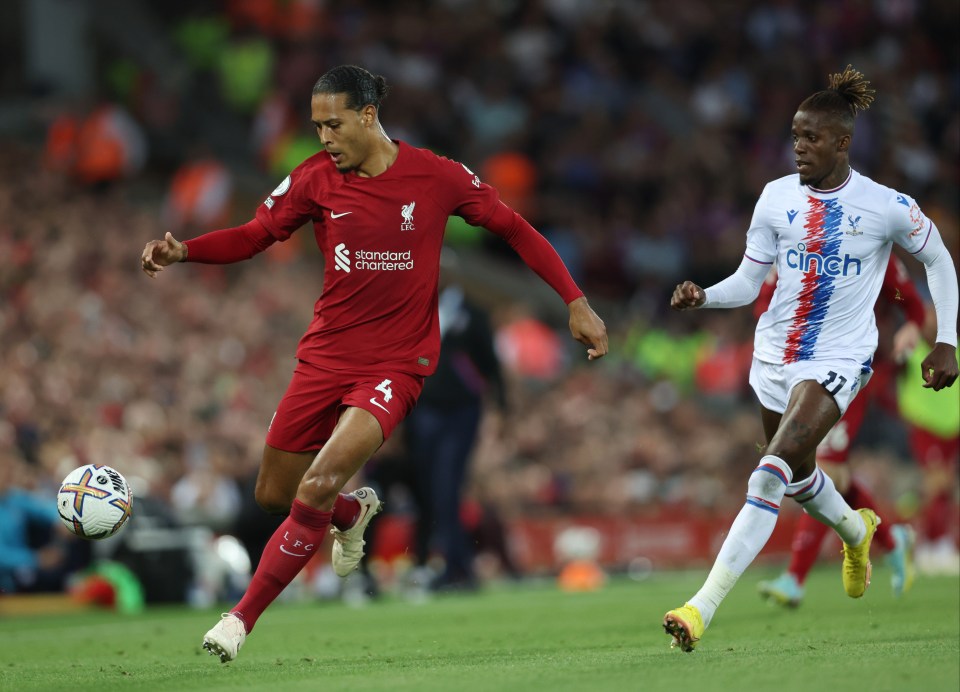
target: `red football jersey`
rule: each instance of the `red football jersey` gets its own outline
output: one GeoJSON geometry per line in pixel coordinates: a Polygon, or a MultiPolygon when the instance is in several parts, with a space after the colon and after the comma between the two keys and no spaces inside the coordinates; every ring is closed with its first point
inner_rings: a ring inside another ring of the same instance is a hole
{"type": "Polygon", "coordinates": [[[282,241],[309,221],[313,221],[315,239],[326,260],[322,296],[315,302],[314,319],[299,343],[296,357],[330,369],[347,369],[383,365],[422,375],[432,374],[436,367],[440,346],[437,303],[440,252],[448,216],[459,215],[472,225],[482,226],[491,218],[499,202],[498,192],[461,164],[398,141],[399,152],[395,163],[381,175],[367,178],[351,173],[339,173],[328,154],[321,152],[298,165],[257,210],[256,217],[273,236],[282,241]]]}

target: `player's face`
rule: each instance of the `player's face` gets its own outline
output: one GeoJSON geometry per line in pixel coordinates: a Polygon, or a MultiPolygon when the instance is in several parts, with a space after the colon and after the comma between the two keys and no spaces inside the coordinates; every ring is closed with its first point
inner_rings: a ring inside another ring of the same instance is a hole
{"type": "Polygon", "coordinates": [[[819,112],[801,110],[795,114],[792,125],[792,137],[795,160],[801,183],[820,189],[829,189],[842,184],[848,173],[847,154],[850,138],[849,134],[841,132],[834,120],[827,115],[819,112]]]}
{"type": "Polygon", "coordinates": [[[331,157],[338,170],[343,174],[356,169],[363,164],[370,150],[370,146],[373,119],[371,106],[358,111],[348,108],[346,94],[329,94],[321,93],[312,95],[311,104],[311,116],[319,137],[326,151],[331,157]]]}

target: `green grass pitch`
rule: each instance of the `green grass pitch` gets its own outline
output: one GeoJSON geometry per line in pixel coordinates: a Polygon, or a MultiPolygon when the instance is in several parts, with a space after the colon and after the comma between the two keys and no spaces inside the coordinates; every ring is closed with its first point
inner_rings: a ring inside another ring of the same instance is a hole
{"type": "Polygon", "coordinates": [[[764,604],[756,594],[756,582],[774,575],[762,566],[748,570],[719,612],[697,651],[688,655],[672,649],[660,623],[665,610],[677,606],[700,586],[706,570],[658,574],[643,582],[615,579],[597,593],[560,593],[551,582],[492,588],[476,595],[443,596],[418,605],[394,596],[358,609],[337,602],[278,604],[263,616],[235,662],[225,665],[199,649],[201,638],[220,612],[157,607],[135,617],[102,612],[59,616],[10,617],[0,620],[0,690],[280,690],[484,691],[595,691],[670,688],[693,692],[760,690],[858,689],[862,690],[960,690],[960,581],[955,577],[920,578],[908,596],[896,601],[889,592],[887,569],[877,566],[872,587],[861,600],[844,597],[837,565],[827,565],[811,574],[805,603],[795,611],[764,604]]]}

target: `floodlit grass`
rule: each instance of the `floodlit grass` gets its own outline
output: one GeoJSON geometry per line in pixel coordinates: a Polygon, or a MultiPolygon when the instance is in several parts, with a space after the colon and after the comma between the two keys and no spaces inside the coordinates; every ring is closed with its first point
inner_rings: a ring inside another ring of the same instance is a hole
{"type": "Polygon", "coordinates": [[[335,603],[279,604],[263,616],[236,661],[224,666],[201,650],[199,643],[220,612],[165,608],[130,617],[104,613],[0,619],[0,690],[204,690],[227,689],[394,691],[572,691],[680,689],[690,692],[829,689],[900,690],[960,690],[960,579],[947,577],[919,579],[912,592],[899,601],[890,596],[887,571],[878,565],[872,587],[861,601],[843,596],[838,565],[828,565],[810,576],[806,602],[797,610],[785,610],[763,603],[756,595],[756,581],[773,575],[763,567],[749,570],[729,597],[695,653],[672,651],[660,624],[664,611],[680,604],[700,586],[706,570],[655,575],[642,583],[618,578],[596,593],[564,594],[549,583],[493,588],[477,595],[444,596],[419,605],[393,597],[358,609],[335,603]]]}

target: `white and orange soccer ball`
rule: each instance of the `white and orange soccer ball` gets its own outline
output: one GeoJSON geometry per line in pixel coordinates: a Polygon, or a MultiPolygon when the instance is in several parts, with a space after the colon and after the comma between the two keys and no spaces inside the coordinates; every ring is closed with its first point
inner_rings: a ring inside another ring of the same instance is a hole
{"type": "Polygon", "coordinates": [[[115,535],[124,525],[132,514],[132,494],[126,479],[116,470],[106,465],[88,464],[72,470],[64,479],[58,492],[57,501],[59,516],[68,529],[76,535],[86,539],[99,540],[115,535]]]}

